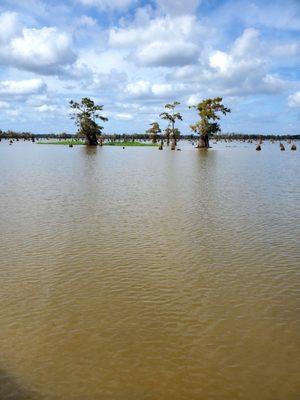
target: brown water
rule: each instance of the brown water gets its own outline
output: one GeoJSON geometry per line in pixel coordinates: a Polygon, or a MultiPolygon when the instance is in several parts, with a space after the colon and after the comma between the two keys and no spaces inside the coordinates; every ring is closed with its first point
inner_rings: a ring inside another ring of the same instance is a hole
{"type": "Polygon", "coordinates": [[[190,144],[182,145],[182,152],[160,151],[154,148],[87,148],[15,143],[11,146],[2,141],[0,145],[0,233],[0,329],[0,399],[33,400],[234,400],[291,400],[300,398],[300,317],[299,308],[300,242],[300,161],[299,152],[280,152],[277,144],[264,146],[259,154],[253,145],[217,145],[207,152],[194,149],[190,144]]]}

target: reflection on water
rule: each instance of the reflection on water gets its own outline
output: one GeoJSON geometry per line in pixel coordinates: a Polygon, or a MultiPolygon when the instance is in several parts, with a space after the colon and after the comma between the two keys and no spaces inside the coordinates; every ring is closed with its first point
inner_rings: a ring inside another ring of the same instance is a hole
{"type": "Polygon", "coordinates": [[[213,150],[199,151],[182,144],[182,152],[158,151],[154,148],[100,148],[45,146],[20,142],[11,146],[1,142],[0,147],[0,207],[1,211],[0,274],[1,283],[0,330],[1,365],[11,383],[5,385],[0,378],[0,394],[5,400],[15,389],[22,393],[14,399],[33,399],[29,393],[38,393],[41,400],[72,399],[152,400],[195,399],[256,399],[265,400],[299,399],[299,302],[300,226],[299,152],[280,152],[276,145],[266,145],[259,154],[249,144],[228,148],[217,144],[213,150]]]}
{"type": "Polygon", "coordinates": [[[32,400],[36,399],[33,394],[29,392],[24,390],[23,388],[19,387],[18,383],[14,380],[14,378],[10,376],[5,372],[0,369],[0,399],[24,400],[32,400]]]}

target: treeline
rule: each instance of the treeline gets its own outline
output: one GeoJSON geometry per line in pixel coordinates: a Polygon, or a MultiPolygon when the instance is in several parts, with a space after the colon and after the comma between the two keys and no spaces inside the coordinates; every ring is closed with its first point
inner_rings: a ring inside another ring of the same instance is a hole
{"type": "Polygon", "coordinates": [[[283,134],[279,135],[273,134],[254,134],[234,133],[224,133],[214,136],[214,139],[219,140],[217,139],[224,140],[240,140],[244,141],[251,140],[261,140],[259,139],[268,140],[300,140],[300,134],[296,134],[292,135],[288,134],[283,134]]]}
{"type": "MultiPolygon", "coordinates": [[[[238,140],[242,141],[253,140],[261,140],[259,139],[268,140],[300,140],[300,134],[296,134],[292,135],[286,134],[277,135],[273,134],[256,134],[234,133],[221,133],[223,134],[214,135],[212,140],[238,140]]],[[[69,134],[65,132],[60,133],[56,134],[52,133],[48,134],[35,134],[31,132],[18,132],[10,130],[6,131],[0,130],[0,138],[5,139],[20,139],[31,140],[32,138],[37,139],[70,139],[79,138],[77,134],[69,134]]],[[[101,136],[104,140],[117,141],[136,141],[138,140],[147,141],[151,139],[151,135],[147,133],[118,134],[117,134],[110,133],[112,134],[102,134],[101,136]]],[[[192,140],[196,140],[198,137],[198,135],[191,134],[189,135],[180,135],[179,139],[192,140]]],[[[165,135],[158,135],[158,138],[163,137],[165,135]]]]}

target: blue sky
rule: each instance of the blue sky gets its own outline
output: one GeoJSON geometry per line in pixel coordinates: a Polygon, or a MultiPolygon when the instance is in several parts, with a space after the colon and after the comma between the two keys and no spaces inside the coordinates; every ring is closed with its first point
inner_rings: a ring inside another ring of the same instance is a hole
{"type": "MultiPolygon", "coordinates": [[[[105,115],[110,119],[105,125],[105,131],[111,133],[144,132],[163,110],[164,104],[174,100],[181,101],[180,109],[184,118],[179,127],[183,133],[189,133],[189,126],[198,116],[187,107],[207,97],[222,96],[224,103],[232,109],[232,113],[224,118],[221,125],[224,132],[265,133],[300,133],[300,0],[155,0],[149,1],[125,0],[0,0],[0,129],[9,129],[39,133],[75,132],[74,122],[69,119],[69,100],[90,97],[104,106],[105,115]]],[[[165,122],[161,120],[161,127],[165,128],[165,122]]]]}

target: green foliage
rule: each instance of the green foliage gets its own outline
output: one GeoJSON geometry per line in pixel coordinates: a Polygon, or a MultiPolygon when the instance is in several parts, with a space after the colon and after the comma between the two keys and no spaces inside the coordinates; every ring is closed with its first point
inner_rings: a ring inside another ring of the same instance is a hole
{"type": "Polygon", "coordinates": [[[167,112],[167,111],[164,112],[159,115],[162,119],[169,121],[169,122],[172,126],[172,129],[174,129],[174,125],[176,121],[177,120],[181,120],[183,119],[180,113],[179,112],[175,113],[175,107],[180,104],[180,102],[174,101],[174,102],[170,104],[166,104],[165,107],[166,109],[171,110],[171,112],[167,112]]]}
{"type": "Polygon", "coordinates": [[[172,130],[169,125],[165,130],[165,136],[167,140],[169,140],[171,136],[172,132],[172,130]]]}
{"type": "Polygon", "coordinates": [[[172,132],[171,133],[171,138],[175,139],[176,141],[179,140],[181,132],[180,134],[180,132],[178,128],[174,128],[172,132]]]}
{"type": "Polygon", "coordinates": [[[209,137],[214,134],[220,131],[220,126],[217,121],[221,119],[219,113],[225,115],[231,112],[231,110],[223,105],[221,97],[217,97],[212,99],[209,98],[204,100],[196,105],[188,108],[195,108],[197,109],[200,120],[190,126],[191,130],[196,133],[199,134],[201,139],[203,139],[203,144],[199,147],[209,147],[209,137]]]}
{"type": "Polygon", "coordinates": [[[151,128],[150,128],[145,132],[147,133],[151,136],[153,144],[154,142],[156,144],[158,135],[161,131],[159,124],[156,122],[154,122],[150,124],[151,128]]]}
{"type": "Polygon", "coordinates": [[[97,124],[96,120],[99,119],[104,122],[109,120],[100,114],[103,109],[103,105],[96,105],[92,99],[86,98],[82,98],[79,103],[72,100],[70,102],[70,108],[75,111],[71,114],[71,118],[76,120],[74,121],[78,127],[78,135],[85,138],[87,144],[92,145],[98,145],[98,136],[100,136],[103,129],[103,127],[97,124]]]}
{"type": "Polygon", "coordinates": [[[183,120],[182,116],[179,112],[175,112],[175,110],[176,106],[180,105],[180,102],[174,101],[173,103],[169,103],[165,105],[165,109],[170,110],[170,112],[166,111],[162,113],[159,115],[161,119],[168,121],[168,126],[165,130],[165,135],[167,140],[167,144],[169,144],[169,140],[171,136],[172,138],[176,147],[177,140],[180,136],[180,133],[178,129],[175,129],[175,124],[176,120],[183,120]]]}

